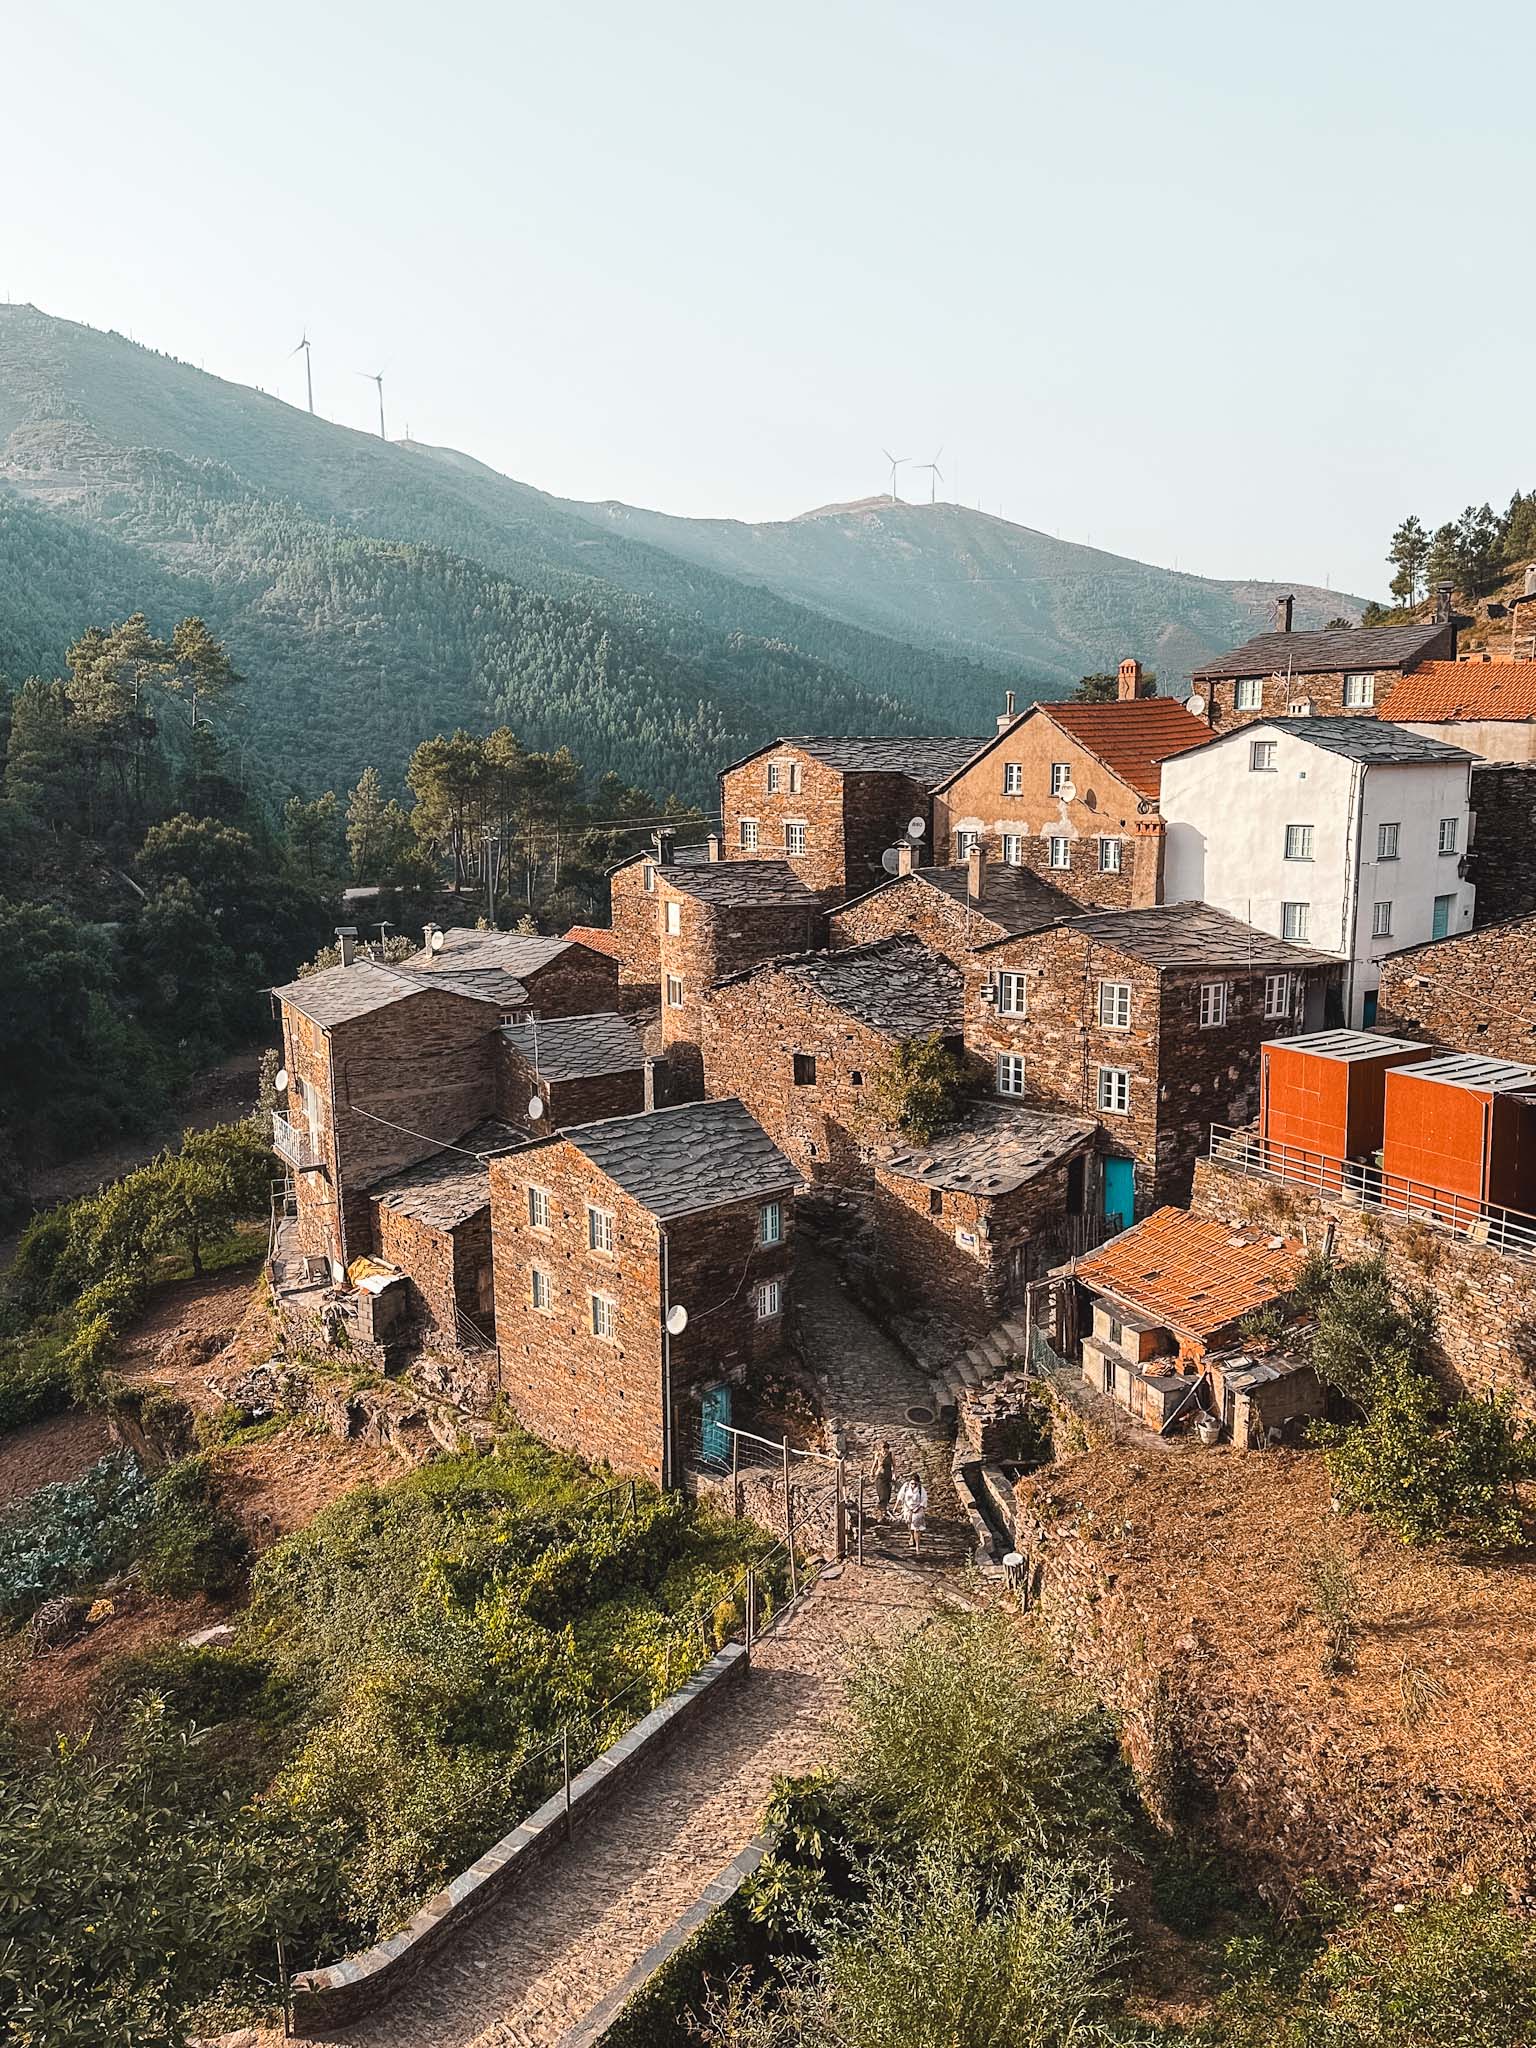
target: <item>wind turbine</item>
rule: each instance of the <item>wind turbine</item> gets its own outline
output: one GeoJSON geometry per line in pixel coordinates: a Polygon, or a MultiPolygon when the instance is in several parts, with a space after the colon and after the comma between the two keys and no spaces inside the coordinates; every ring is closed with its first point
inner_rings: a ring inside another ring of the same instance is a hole
{"type": "Polygon", "coordinates": [[[942,472],[938,466],[938,460],[943,451],[942,446],[931,462],[915,464],[918,469],[926,469],[930,474],[930,506],[936,502],[935,493],[936,481],[943,480],[942,472]]]}
{"type": "Polygon", "coordinates": [[[308,409],[312,415],[315,411],[313,397],[312,372],[310,350],[311,345],[306,331],[301,341],[289,355],[296,354],[301,351],[305,353],[308,409]]]}
{"type": "Polygon", "coordinates": [[[891,469],[890,499],[893,504],[898,502],[896,490],[896,474],[899,467],[909,461],[909,458],[901,458],[891,457],[889,450],[882,450],[891,469]]]}
{"type": "Polygon", "coordinates": [[[377,385],[379,408],[379,433],[381,439],[386,439],[384,407],[382,393],[383,373],[356,373],[366,381],[373,381],[377,385]]]}

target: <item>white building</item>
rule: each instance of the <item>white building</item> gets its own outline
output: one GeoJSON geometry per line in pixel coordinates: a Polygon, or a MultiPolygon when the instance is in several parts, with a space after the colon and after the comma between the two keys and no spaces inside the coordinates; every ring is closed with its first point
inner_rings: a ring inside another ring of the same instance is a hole
{"type": "Polygon", "coordinates": [[[1345,959],[1344,1022],[1355,1028],[1373,1023],[1381,959],[1391,952],[1471,928],[1475,890],[1463,878],[1472,821],[1469,805],[1471,755],[1464,750],[1375,719],[1297,716],[1256,721],[1163,763],[1160,808],[1166,830],[1165,901],[1204,900],[1260,929],[1345,959]]]}

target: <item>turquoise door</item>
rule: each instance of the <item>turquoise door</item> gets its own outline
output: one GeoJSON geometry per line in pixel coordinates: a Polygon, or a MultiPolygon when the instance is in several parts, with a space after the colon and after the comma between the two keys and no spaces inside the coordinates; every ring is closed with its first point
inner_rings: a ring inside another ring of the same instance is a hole
{"type": "Polygon", "coordinates": [[[1454,895],[1439,895],[1434,898],[1433,909],[1432,938],[1438,940],[1447,936],[1452,912],[1456,900],[1454,895]]]}
{"type": "Polygon", "coordinates": [[[1134,1217],[1134,1163],[1129,1159],[1110,1157],[1104,1160],[1103,1187],[1103,1212],[1106,1218],[1118,1217],[1121,1229],[1129,1227],[1134,1217]]]}
{"type": "Polygon", "coordinates": [[[720,1384],[705,1390],[702,1400],[701,1436],[701,1456],[707,1463],[729,1464],[731,1456],[731,1438],[729,1432],[731,1417],[731,1391],[728,1385],[720,1384]]]}

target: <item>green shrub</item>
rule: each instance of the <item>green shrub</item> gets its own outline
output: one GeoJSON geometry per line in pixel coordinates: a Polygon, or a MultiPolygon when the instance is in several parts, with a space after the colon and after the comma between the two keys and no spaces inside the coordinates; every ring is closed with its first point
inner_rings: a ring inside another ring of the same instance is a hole
{"type": "Polygon", "coordinates": [[[67,1409],[71,1398],[71,1383],[62,1340],[51,1332],[39,1331],[0,1341],[0,1433],[67,1409]]]}
{"type": "Polygon", "coordinates": [[[127,1561],[154,1509],[153,1489],[138,1463],[126,1452],[115,1452],[103,1458],[78,1480],[56,1482],[40,1487],[0,1517],[0,1615],[27,1615],[47,1598],[99,1578],[127,1561]]]}
{"type": "Polygon", "coordinates": [[[937,1031],[925,1037],[903,1040],[892,1057],[875,1076],[872,1097],[885,1122],[923,1144],[954,1121],[963,1100],[965,1070],[959,1059],[950,1051],[937,1031]]]}
{"type": "Polygon", "coordinates": [[[210,1484],[210,1470],[206,1454],[186,1457],[160,1475],[154,1486],[153,1511],[141,1552],[143,1581],[148,1591],[183,1597],[196,1593],[225,1593],[237,1580],[249,1548],[236,1523],[217,1503],[210,1484]]]}

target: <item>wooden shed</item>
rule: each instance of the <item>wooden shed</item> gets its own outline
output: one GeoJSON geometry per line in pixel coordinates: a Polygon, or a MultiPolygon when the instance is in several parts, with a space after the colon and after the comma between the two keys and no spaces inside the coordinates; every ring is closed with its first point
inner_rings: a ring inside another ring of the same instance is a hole
{"type": "Polygon", "coordinates": [[[1386,1076],[1392,1070],[1423,1060],[1430,1049],[1419,1043],[1344,1028],[1264,1044],[1261,1049],[1261,1134],[1270,1146],[1284,1149],[1284,1164],[1317,1171],[1320,1184],[1329,1179],[1323,1162],[1361,1161],[1382,1145],[1386,1076]]]}
{"type": "Polygon", "coordinates": [[[1463,1222],[1483,1204],[1536,1213],[1536,1067],[1477,1056],[1450,1054],[1391,1071],[1386,1077],[1383,1161],[1388,1201],[1463,1222]]]}

